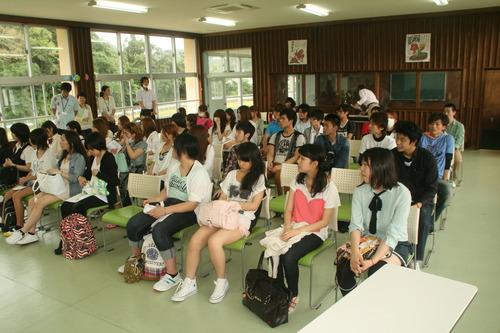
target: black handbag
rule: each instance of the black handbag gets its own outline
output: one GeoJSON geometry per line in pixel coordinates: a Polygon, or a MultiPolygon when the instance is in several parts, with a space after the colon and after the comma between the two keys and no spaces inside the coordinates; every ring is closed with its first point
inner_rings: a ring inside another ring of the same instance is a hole
{"type": "Polygon", "coordinates": [[[0,167],[0,185],[13,185],[17,183],[18,181],[18,173],[17,168],[13,166],[8,166],[10,167],[0,167]]]}
{"type": "Polygon", "coordinates": [[[275,279],[268,276],[268,272],[262,269],[262,264],[264,256],[264,251],[260,257],[257,269],[250,269],[246,275],[245,284],[245,290],[243,293],[242,303],[271,327],[275,327],[288,322],[288,313],[289,303],[292,296],[291,291],[275,279]]]}

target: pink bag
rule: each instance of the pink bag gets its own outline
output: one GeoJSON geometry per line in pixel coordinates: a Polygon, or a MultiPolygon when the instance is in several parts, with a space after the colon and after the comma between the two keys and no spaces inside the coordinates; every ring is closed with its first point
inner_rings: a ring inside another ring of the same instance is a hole
{"type": "Polygon", "coordinates": [[[216,200],[208,203],[202,206],[198,215],[199,221],[201,225],[205,225],[210,227],[223,228],[221,229],[234,230],[239,228],[239,211],[241,210],[241,206],[235,201],[216,200]]]}

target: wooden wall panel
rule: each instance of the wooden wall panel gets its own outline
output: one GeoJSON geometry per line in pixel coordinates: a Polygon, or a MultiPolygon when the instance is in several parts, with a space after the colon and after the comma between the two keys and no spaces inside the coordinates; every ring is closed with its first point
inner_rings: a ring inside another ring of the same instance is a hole
{"type": "MultiPolygon", "coordinates": [[[[465,123],[469,146],[478,147],[480,140],[480,110],[482,94],[483,74],[485,68],[500,68],[500,7],[483,12],[411,16],[325,24],[319,25],[282,27],[202,36],[200,44],[202,51],[252,47],[254,78],[254,103],[263,110],[268,110],[272,103],[270,74],[322,73],[418,70],[462,70],[462,99],[459,108],[459,120],[465,123]],[[427,63],[405,63],[405,36],[409,33],[432,33],[432,54],[431,61],[427,63]],[[287,61],[287,41],[294,39],[308,39],[308,65],[288,66],[287,61]]],[[[403,119],[414,120],[425,129],[429,114],[438,110],[416,109],[414,110],[397,110],[403,119]]]]}

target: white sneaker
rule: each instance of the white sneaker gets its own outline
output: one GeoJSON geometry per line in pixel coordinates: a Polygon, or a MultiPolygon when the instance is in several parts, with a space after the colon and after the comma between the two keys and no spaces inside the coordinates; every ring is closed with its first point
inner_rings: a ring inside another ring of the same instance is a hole
{"type": "Polygon", "coordinates": [[[296,308],[299,301],[299,297],[297,296],[292,298],[289,303],[288,313],[290,314],[295,311],[296,308]]]}
{"type": "Polygon", "coordinates": [[[222,279],[218,278],[217,281],[213,281],[216,286],[214,291],[209,300],[210,303],[215,304],[221,302],[224,298],[228,291],[229,285],[227,279],[222,279]]]}
{"type": "Polygon", "coordinates": [[[119,272],[117,273],[124,274],[124,271],[125,265],[123,265],[119,267],[117,271],[119,272]]]}
{"type": "Polygon", "coordinates": [[[171,296],[171,300],[177,302],[181,302],[183,301],[190,296],[191,296],[197,293],[197,289],[196,278],[192,280],[186,277],[178,286],[176,291],[172,297],[171,296]]]}
{"type": "Polygon", "coordinates": [[[180,274],[178,274],[174,277],[168,274],[165,274],[159,281],[154,284],[153,289],[156,291],[161,292],[166,291],[170,289],[179,284],[182,280],[180,276],[180,274]]]}
{"type": "Polygon", "coordinates": [[[26,233],[23,238],[16,243],[18,245],[25,245],[39,241],[39,239],[37,235],[35,234],[26,233]]]}
{"type": "Polygon", "coordinates": [[[23,233],[19,230],[17,230],[13,232],[12,233],[7,239],[6,237],[6,242],[11,245],[13,245],[15,244],[23,238],[23,233]]]}

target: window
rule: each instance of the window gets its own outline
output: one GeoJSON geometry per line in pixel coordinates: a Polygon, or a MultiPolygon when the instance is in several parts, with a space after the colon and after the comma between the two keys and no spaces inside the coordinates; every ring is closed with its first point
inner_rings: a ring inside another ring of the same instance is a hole
{"type": "Polygon", "coordinates": [[[51,98],[58,93],[61,82],[68,81],[72,74],[69,47],[68,32],[65,28],[41,26],[6,24],[0,24],[0,125],[7,128],[16,122],[24,122],[32,128],[38,127],[43,121],[53,118],[50,108],[51,98]]]}
{"type": "Polygon", "coordinates": [[[149,88],[155,91],[157,98],[157,110],[160,118],[170,117],[180,107],[187,103],[197,105],[192,111],[194,112],[199,104],[197,80],[196,51],[196,40],[154,35],[130,34],[92,31],[92,44],[94,68],[99,75],[97,81],[98,88],[104,85],[110,86],[112,95],[115,99],[117,106],[116,117],[124,115],[134,118],[139,117],[140,110],[136,97],[137,91],[141,89],[140,80],[141,76],[147,76],[150,80],[149,88]]]}

